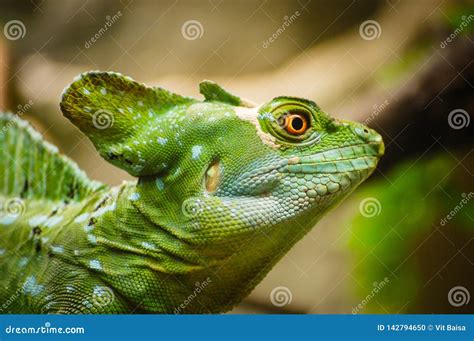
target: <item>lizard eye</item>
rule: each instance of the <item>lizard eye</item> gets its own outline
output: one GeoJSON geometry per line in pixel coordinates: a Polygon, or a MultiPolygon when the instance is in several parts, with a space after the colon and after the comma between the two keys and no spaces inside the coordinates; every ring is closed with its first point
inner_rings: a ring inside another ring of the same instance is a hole
{"type": "Polygon", "coordinates": [[[262,107],[260,112],[259,121],[262,125],[264,129],[274,136],[281,144],[290,145],[296,145],[301,146],[314,143],[319,136],[317,129],[316,105],[295,99],[291,100],[284,98],[279,100],[278,99],[271,102],[266,106],[262,107]]]}
{"type": "Polygon", "coordinates": [[[293,135],[300,135],[304,134],[307,129],[308,125],[308,121],[306,117],[304,115],[297,113],[289,113],[291,114],[285,116],[284,121],[284,126],[287,132],[293,135]]]}

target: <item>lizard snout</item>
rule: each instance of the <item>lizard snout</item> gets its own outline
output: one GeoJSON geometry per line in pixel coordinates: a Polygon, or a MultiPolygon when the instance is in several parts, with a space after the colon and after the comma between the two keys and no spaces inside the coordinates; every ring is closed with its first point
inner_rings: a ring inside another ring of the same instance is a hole
{"type": "Polygon", "coordinates": [[[380,134],[379,134],[374,130],[367,127],[361,124],[361,125],[356,126],[354,129],[354,133],[356,134],[363,139],[366,143],[370,145],[376,150],[378,157],[380,157],[384,155],[385,149],[384,143],[382,138],[380,134]]]}

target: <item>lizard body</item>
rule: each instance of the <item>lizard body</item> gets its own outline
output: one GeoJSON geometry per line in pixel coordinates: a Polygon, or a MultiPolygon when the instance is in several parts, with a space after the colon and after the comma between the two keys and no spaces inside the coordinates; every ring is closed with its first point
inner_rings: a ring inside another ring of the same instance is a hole
{"type": "Polygon", "coordinates": [[[205,101],[181,96],[160,88],[147,87],[119,74],[108,72],[90,72],[81,75],[64,91],[60,109],[92,142],[106,160],[136,176],[138,180],[111,187],[89,180],[72,161],[62,156],[23,121],[10,115],[0,115],[0,199],[3,204],[0,213],[0,295],[0,313],[214,313],[228,311],[245,297],[288,250],[311,229],[320,217],[342,200],[373,172],[384,149],[381,136],[361,124],[333,119],[311,101],[289,97],[278,97],[260,106],[253,106],[215,84],[206,80],[199,85],[205,101]]]}

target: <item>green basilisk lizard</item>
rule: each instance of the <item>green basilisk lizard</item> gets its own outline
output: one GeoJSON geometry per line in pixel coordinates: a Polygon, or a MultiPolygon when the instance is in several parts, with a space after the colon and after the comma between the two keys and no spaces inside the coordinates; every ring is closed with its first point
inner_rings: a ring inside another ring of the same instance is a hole
{"type": "Polygon", "coordinates": [[[109,72],[89,72],[79,76],[64,92],[60,106],[64,115],[90,139],[103,158],[138,178],[114,188],[91,180],[71,161],[61,155],[23,120],[7,114],[0,115],[0,313],[215,313],[228,311],[246,297],[286,252],[315,225],[318,219],[350,193],[373,172],[385,148],[380,135],[361,124],[332,118],[311,101],[292,97],[278,97],[260,106],[248,103],[209,80],[199,84],[204,101],[178,95],[158,87],[148,87],[120,74],[109,72]]]}

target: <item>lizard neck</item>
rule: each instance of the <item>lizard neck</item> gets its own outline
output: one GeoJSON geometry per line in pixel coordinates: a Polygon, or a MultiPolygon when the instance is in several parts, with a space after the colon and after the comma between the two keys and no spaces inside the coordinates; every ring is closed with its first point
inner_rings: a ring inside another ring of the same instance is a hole
{"type": "MultiPolygon", "coordinates": [[[[125,312],[147,312],[178,313],[181,305],[190,301],[189,296],[200,294],[192,306],[192,311],[198,309],[194,304],[204,300],[212,300],[210,292],[206,293],[206,289],[212,281],[212,267],[220,261],[201,253],[190,244],[181,239],[174,227],[168,224],[166,219],[161,220],[159,216],[167,216],[165,206],[153,206],[153,215],[147,210],[142,209],[140,193],[136,183],[128,182],[102,195],[89,210],[90,216],[82,229],[87,232],[84,238],[90,246],[81,252],[81,265],[93,272],[122,299],[130,310],[125,312]]],[[[208,302],[198,306],[202,309],[212,305],[208,302]]]]}
{"type": "Polygon", "coordinates": [[[142,190],[148,181],[156,182],[156,179],[142,179],[137,183],[126,183],[104,195],[91,209],[91,219],[88,224],[93,223],[86,239],[95,243],[90,254],[84,260],[84,265],[100,274],[100,278],[110,286],[137,312],[193,313],[218,312],[229,310],[243,299],[260,281],[293,244],[304,235],[304,228],[297,236],[291,229],[274,226],[266,231],[249,231],[237,245],[224,247],[203,242],[193,238],[193,231],[183,221],[181,209],[182,196],[165,190],[157,192],[142,190]],[[285,246],[275,242],[283,238],[289,241],[285,246]],[[284,233],[288,236],[275,235],[284,233]]]}

